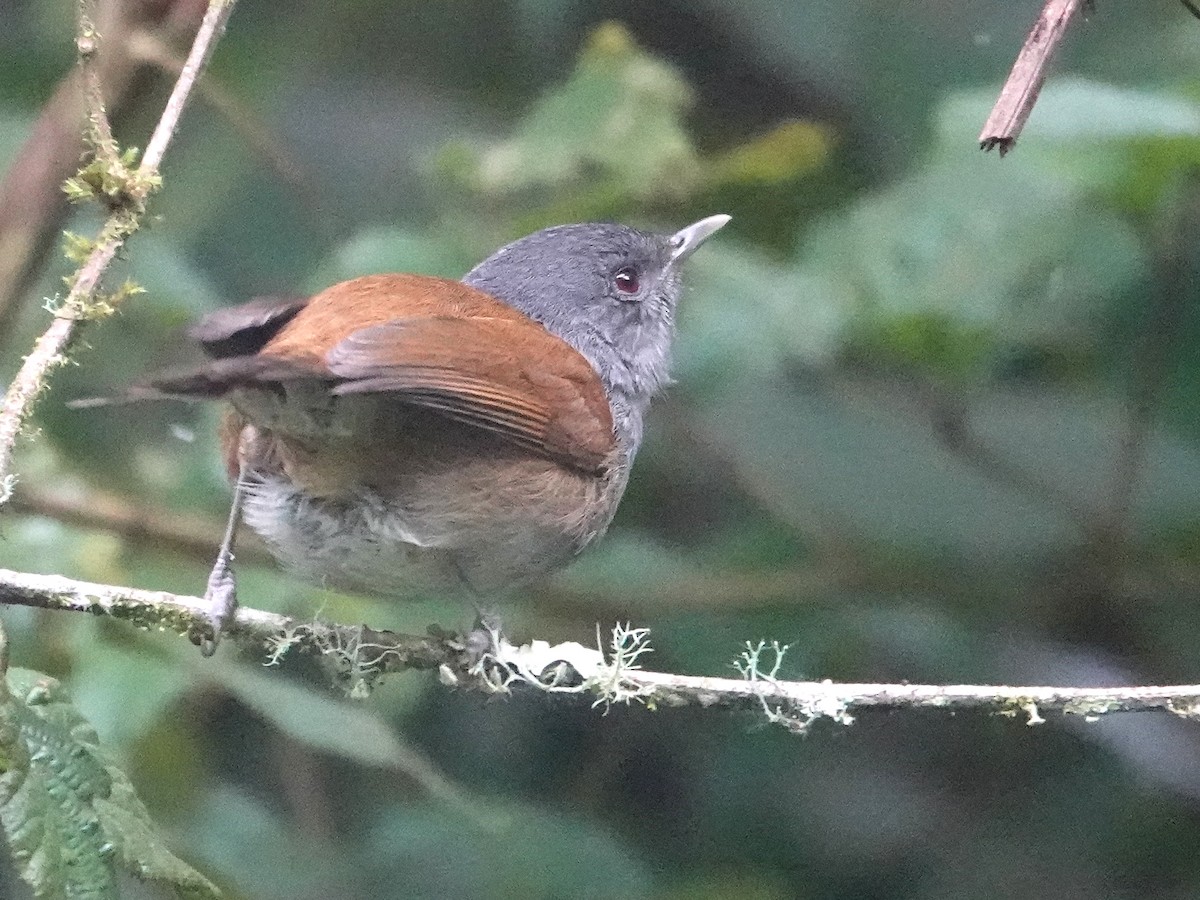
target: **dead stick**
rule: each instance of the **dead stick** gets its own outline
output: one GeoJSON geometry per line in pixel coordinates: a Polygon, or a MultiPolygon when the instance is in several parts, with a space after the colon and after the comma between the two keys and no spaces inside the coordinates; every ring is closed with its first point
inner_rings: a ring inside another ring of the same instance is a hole
{"type": "Polygon", "coordinates": [[[1048,0],[1029,34],[979,137],[981,149],[987,151],[997,147],[1001,157],[1012,149],[1033,109],[1045,79],[1048,66],[1071,22],[1087,0],[1048,0]]]}

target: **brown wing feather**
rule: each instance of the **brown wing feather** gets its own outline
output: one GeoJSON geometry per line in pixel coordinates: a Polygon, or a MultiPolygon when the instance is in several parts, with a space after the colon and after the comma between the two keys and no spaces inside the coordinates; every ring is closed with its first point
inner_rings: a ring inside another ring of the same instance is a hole
{"type": "Polygon", "coordinates": [[[473,318],[482,317],[531,322],[526,316],[496,299],[461,282],[428,276],[401,274],[365,276],[337,284],[314,296],[300,313],[285,325],[262,350],[273,356],[324,362],[326,353],[356,330],[396,320],[427,317],[473,318]]]}
{"type": "Polygon", "coordinates": [[[365,276],[337,284],[308,299],[270,296],[257,298],[241,305],[217,310],[201,319],[188,330],[188,335],[199,342],[214,361],[200,366],[161,372],[135,385],[128,394],[131,399],[175,398],[217,398],[239,387],[306,378],[321,379],[330,376],[324,362],[327,351],[358,328],[410,316],[434,315],[440,311],[456,315],[484,315],[524,319],[523,315],[490,296],[459,282],[426,276],[397,274],[365,276]]]}
{"type": "Polygon", "coordinates": [[[456,420],[492,431],[528,448],[576,468],[594,472],[601,469],[616,445],[610,408],[598,377],[588,362],[572,348],[529,319],[459,318],[439,316],[394,321],[354,331],[328,352],[325,363],[338,380],[334,393],[390,393],[416,405],[435,409],[456,420]]]}
{"type": "Polygon", "coordinates": [[[600,472],[616,447],[610,407],[597,374],[579,353],[519,311],[461,282],[424,276],[398,274],[367,276],[335,285],[307,301],[267,298],[215,313],[191,332],[216,359],[204,367],[158,376],[139,389],[158,396],[213,398],[247,386],[304,381],[327,381],[338,394],[379,393],[494,433],[534,452],[586,472],[600,472]]]}

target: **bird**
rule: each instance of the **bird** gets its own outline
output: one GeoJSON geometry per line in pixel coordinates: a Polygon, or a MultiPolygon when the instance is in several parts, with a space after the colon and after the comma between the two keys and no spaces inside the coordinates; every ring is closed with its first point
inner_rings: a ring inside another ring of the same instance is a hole
{"type": "Polygon", "coordinates": [[[237,596],[232,564],[235,533],[242,522],[258,534],[284,569],[321,586],[390,598],[453,594],[481,600],[499,597],[565,565],[604,534],[617,510],[643,437],[649,402],[668,385],[683,263],[731,218],[715,214],[668,234],[605,222],[548,227],[501,247],[459,280],[412,274],[370,274],[334,284],[311,297],[263,297],[212,312],[188,330],[209,358],[198,366],[153,374],[130,387],[125,399],[219,400],[228,404],[218,434],[235,493],[229,520],[205,594],[205,624],[192,637],[209,656],[237,613],[237,596]]]}

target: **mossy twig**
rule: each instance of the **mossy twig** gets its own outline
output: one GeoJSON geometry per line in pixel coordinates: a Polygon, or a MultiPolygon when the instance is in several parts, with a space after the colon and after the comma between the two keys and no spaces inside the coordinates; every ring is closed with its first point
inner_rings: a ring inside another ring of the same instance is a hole
{"type": "Polygon", "coordinates": [[[234,6],[234,0],[211,0],[186,60],[139,164],[133,168],[134,154],[120,152],[111,133],[98,80],[94,73],[99,38],[92,23],[90,0],[81,0],[77,45],[88,97],[88,127],[95,158],[67,186],[68,192],[80,193],[89,190],[109,208],[109,215],[81,266],[68,280],[69,293],[55,311],[52,323],[37,341],[7,391],[0,409],[0,505],[10,497],[15,483],[12,461],[17,439],[52,370],[64,364],[81,322],[112,310],[125,291],[114,297],[100,298],[98,292],[101,278],[129,236],[137,229],[144,214],[146,200],[159,184],[159,167],[199,75],[206,64],[234,6]]]}
{"type": "MultiPolygon", "coordinates": [[[[1093,720],[1115,712],[1163,710],[1188,718],[1200,718],[1200,685],[1095,687],[888,684],[782,680],[777,675],[786,647],[767,642],[747,643],[735,666],[742,676],[726,678],[682,675],[644,670],[637,659],[649,651],[648,632],[626,626],[615,627],[606,648],[590,648],[574,642],[552,645],[540,640],[515,646],[495,631],[487,636],[491,646],[480,654],[469,637],[433,629],[427,635],[407,635],[355,626],[296,619],[243,606],[228,634],[236,643],[256,648],[268,662],[276,662],[286,653],[310,652],[329,662],[336,679],[352,693],[362,694],[383,674],[413,669],[438,671],[445,684],[503,694],[524,687],[545,692],[589,695],[604,708],[617,703],[642,705],[649,709],[684,706],[714,707],[755,712],[795,733],[804,733],[819,720],[849,726],[856,715],[874,709],[983,710],[1040,725],[1051,711],[1093,720]]],[[[141,627],[183,635],[205,620],[206,606],[200,598],[100,584],[0,569],[0,603],[111,616],[141,627]]]]}

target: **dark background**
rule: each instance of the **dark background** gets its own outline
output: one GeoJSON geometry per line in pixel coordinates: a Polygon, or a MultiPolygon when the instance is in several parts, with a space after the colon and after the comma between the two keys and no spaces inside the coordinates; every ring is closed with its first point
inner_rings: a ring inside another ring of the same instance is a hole
{"type": "MultiPolygon", "coordinates": [[[[228,496],[211,434],[217,412],[171,405],[69,412],[65,398],[114,391],[145,370],[183,360],[182,326],[201,312],[263,292],[308,291],[368,270],[460,274],[504,241],[551,223],[605,218],[669,230],[718,211],[734,220],[690,265],[677,349],[677,384],[655,409],[628,495],[607,540],[570,570],[505,607],[515,637],[593,642],[596,624],[627,620],[652,628],[654,669],[726,676],[747,639],[790,643],[781,675],[839,680],[1040,684],[1194,683],[1200,679],[1200,349],[1196,278],[1200,257],[1200,25],[1177,4],[1103,2],[1071,33],[1020,145],[1007,159],[980,153],[975,139],[1040,3],[707,1],[699,2],[241,2],[210,70],[214,86],[238,106],[231,115],[200,98],[168,154],[151,227],[135,237],[109,282],[132,276],[147,290],[88,334],[76,367],[60,371],[19,459],[23,510],[0,519],[0,565],[192,594],[201,590],[228,496]],[[70,511],[132,510],[151,536],[68,524],[70,511]],[[167,550],[152,532],[160,522],[194,526],[201,550],[167,550]]],[[[429,674],[394,676],[364,702],[344,704],[303,664],[265,671],[230,648],[206,662],[188,644],[87,617],[4,610],[16,662],[57,675],[123,762],[176,849],[238,897],[759,898],[1189,898],[1200,894],[1200,730],[1185,719],[1143,713],[1097,721],[913,712],[865,715],[849,729],[823,722],[799,739],[749,713],[599,709],[561,698],[492,699],[444,688],[429,674]]],[[[73,57],[73,3],[0,3],[0,165],[8,160],[73,57]]],[[[413,631],[470,624],[470,611],[440,600],[400,607],[304,587],[265,562],[242,567],[242,599],[253,606],[413,631]]],[[[0,375],[14,372],[71,266],[56,253],[0,347],[0,375]]],[[[116,128],[124,144],[143,145],[170,81],[147,72],[116,128]]],[[[25,898],[27,889],[0,865],[0,896],[25,898]]],[[[88,235],[99,220],[82,210],[69,227],[88,235]]]]}

